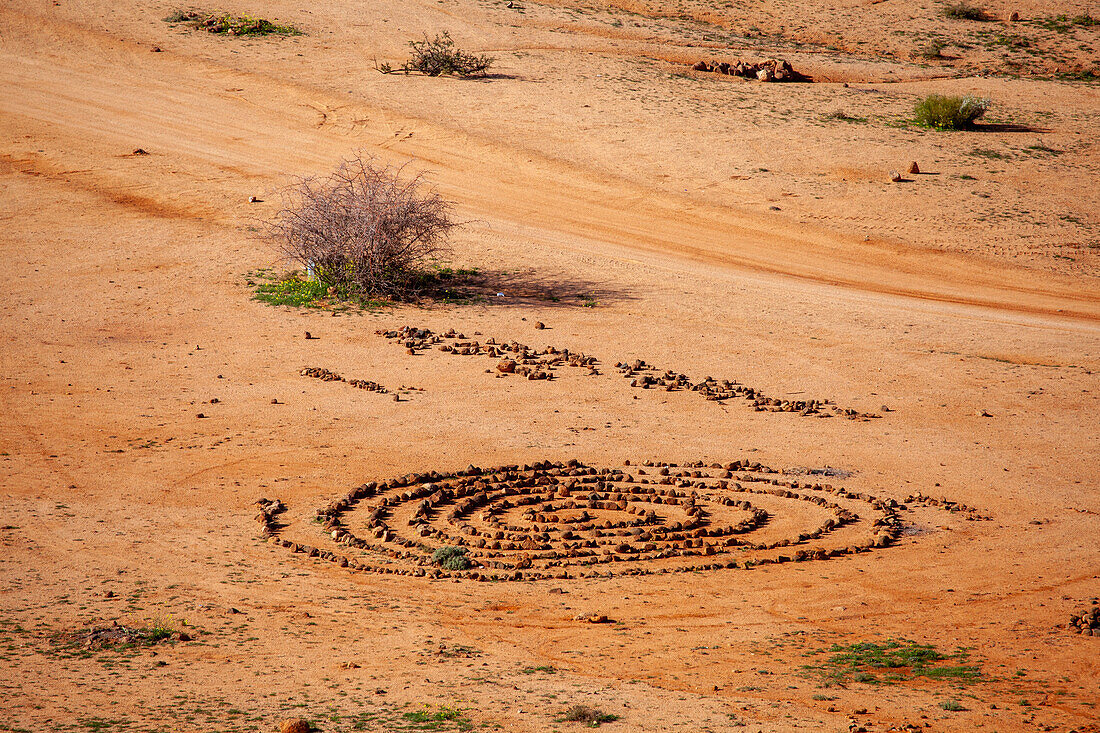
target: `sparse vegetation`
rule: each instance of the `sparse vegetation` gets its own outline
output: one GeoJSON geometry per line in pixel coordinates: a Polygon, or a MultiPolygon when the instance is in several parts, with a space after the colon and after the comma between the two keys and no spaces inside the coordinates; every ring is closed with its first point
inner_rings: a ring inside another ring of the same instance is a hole
{"type": "Polygon", "coordinates": [[[425,704],[422,709],[404,713],[402,717],[405,723],[404,730],[468,730],[473,727],[471,722],[465,715],[463,709],[442,706],[434,710],[425,704]]]}
{"type": "Polygon", "coordinates": [[[291,25],[275,23],[266,19],[247,15],[235,16],[226,12],[203,12],[191,10],[185,11],[179,10],[165,18],[167,23],[185,23],[194,28],[206,31],[210,33],[234,36],[283,35],[289,36],[302,35],[301,31],[291,25]]]}
{"type": "Polygon", "coordinates": [[[563,720],[571,722],[579,722],[593,728],[599,727],[602,723],[611,722],[618,720],[618,716],[606,713],[602,710],[585,705],[575,705],[565,711],[563,715],[563,720]]]}
{"type": "Polygon", "coordinates": [[[848,680],[866,683],[902,681],[916,677],[936,679],[949,679],[966,682],[975,680],[981,675],[978,667],[964,664],[944,665],[939,663],[951,660],[966,662],[968,655],[964,649],[949,656],[937,651],[933,645],[921,644],[906,640],[888,640],[882,643],[862,642],[844,646],[835,644],[828,649],[809,653],[813,655],[824,653],[831,654],[824,664],[805,668],[820,674],[826,681],[841,683],[848,680]],[[889,675],[881,680],[874,673],[889,670],[889,675]]]}
{"type": "Polygon", "coordinates": [[[940,706],[943,710],[953,712],[965,711],[966,709],[961,703],[956,700],[952,699],[940,703],[940,706]]]}
{"type": "Polygon", "coordinates": [[[445,570],[456,571],[466,570],[471,566],[471,562],[466,555],[467,551],[466,548],[450,546],[445,546],[434,551],[432,557],[432,562],[445,570]]]}
{"type": "Polygon", "coordinates": [[[940,60],[946,58],[943,54],[943,50],[947,45],[944,41],[938,40],[931,40],[919,50],[920,57],[930,60],[940,60]]]}
{"type": "Polygon", "coordinates": [[[399,170],[377,165],[359,155],[344,162],[328,177],[303,179],[285,193],[282,207],[268,224],[267,236],[287,259],[305,268],[306,279],[280,285],[287,297],[299,299],[317,295],[319,287],[303,284],[315,280],[328,294],[350,299],[407,298],[426,288],[434,278],[427,270],[428,262],[445,251],[445,238],[456,225],[450,216],[450,205],[418,176],[402,182],[399,170]]]}
{"type": "Polygon", "coordinates": [[[954,19],[978,21],[985,21],[990,20],[989,16],[981,9],[963,2],[959,2],[947,5],[944,9],[944,15],[949,18],[954,19]]]}
{"type": "MultiPolygon", "coordinates": [[[[495,58],[487,55],[476,55],[457,49],[449,34],[445,32],[432,38],[425,36],[422,40],[409,42],[412,53],[412,57],[403,63],[399,70],[407,74],[415,72],[429,76],[451,75],[464,78],[484,76],[495,61],[495,58]]],[[[379,63],[374,67],[382,73],[391,73],[395,70],[389,63],[379,63]]]]}
{"type": "Polygon", "coordinates": [[[973,127],[975,121],[983,116],[989,108],[991,100],[970,96],[961,97],[955,96],[946,96],[933,94],[918,102],[915,108],[915,121],[920,125],[940,130],[961,130],[973,127]]]}

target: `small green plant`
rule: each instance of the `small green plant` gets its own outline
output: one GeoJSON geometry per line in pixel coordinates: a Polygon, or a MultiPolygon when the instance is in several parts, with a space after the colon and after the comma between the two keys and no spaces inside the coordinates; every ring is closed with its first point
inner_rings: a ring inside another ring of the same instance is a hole
{"type": "Polygon", "coordinates": [[[919,50],[919,54],[922,58],[930,60],[940,60],[945,58],[943,51],[947,44],[943,41],[939,40],[932,40],[919,50]]]}
{"type": "Polygon", "coordinates": [[[525,674],[533,674],[539,672],[549,674],[553,674],[557,672],[556,668],[550,665],[540,665],[542,666],[529,667],[522,669],[521,672],[525,674]]]}
{"type": "MultiPolygon", "coordinates": [[[[431,38],[425,36],[422,40],[409,42],[413,57],[403,63],[401,70],[406,74],[415,72],[430,76],[451,75],[465,78],[484,76],[496,59],[490,56],[470,54],[454,47],[454,42],[446,31],[431,38]]],[[[375,67],[384,73],[390,73],[393,69],[387,64],[380,64],[375,67]]]]}
{"type": "Polygon", "coordinates": [[[952,699],[940,703],[940,706],[943,710],[953,712],[958,712],[966,710],[964,706],[956,700],[952,699]]]}
{"type": "Polygon", "coordinates": [[[932,94],[918,102],[915,108],[915,119],[917,124],[939,130],[961,130],[973,127],[975,121],[984,115],[990,106],[990,100],[971,96],[961,97],[932,94]]]}
{"type": "Polygon", "coordinates": [[[226,12],[204,12],[179,10],[164,18],[167,23],[186,23],[192,27],[212,33],[235,36],[278,35],[294,36],[303,34],[292,25],[274,23],[268,20],[247,15],[235,16],[226,12]]]}
{"type": "Polygon", "coordinates": [[[433,553],[432,558],[432,562],[445,570],[456,571],[467,570],[472,564],[466,555],[467,549],[462,547],[446,546],[436,549],[433,553]]]}
{"type": "Polygon", "coordinates": [[[977,667],[965,664],[945,665],[939,663],[952,659],[958,662],[965,662],[969,654],[963,649],[950,656],[938,652],[933,645],[918,644],[907,640],[888,640],[882,643],[870,642],[860,642],[845,646],[835,644],[828,649],[810,652],[809,656],[825,653],[830,655],[822,665],[805,667],[821,676],[828,682],[843,682],[850,679],[855,682],[875,683],[880,681],[873,672],[890,669],[891,675],[881,681],[887,682],[902,681],[918,677],[937,679],[949,679],[965,682],[975,680],[981,675],[977,667]]]}
{"type": "Polygon", "coordinates": [[[980,21],[986,21],[990,19],[982,9],[970,5],[964,2],[959,2],[947,5],[944,9],[944,15],[949,18],[954,19],[980,21]]]}
{"type": "Polygon", "coordinates": [[[563,715],[563,720],[571,722],[579,722],[593,728],[599,727],[602,723],[611,722],[618,720],[618,716],[606,713],[599,709],[584,705],[574,705],[565,711],[563,715]]]}
{"type": "Polygon", "coordinates": [[[434,710],[425,704],[422,709],[404,713],[402,717],[406,724],[402,729],[409,730],[447,730],[451,729],[468,730],[473,727],[471,721],[465,715],[465,710],[444,706],[434,710]]]}

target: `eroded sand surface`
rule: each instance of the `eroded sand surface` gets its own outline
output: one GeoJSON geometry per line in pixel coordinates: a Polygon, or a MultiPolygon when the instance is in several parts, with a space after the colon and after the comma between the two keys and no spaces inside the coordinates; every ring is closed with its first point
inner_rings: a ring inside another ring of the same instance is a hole
{"type": "Polygon", "coordinates": [[[456,709],[474,726],[511,731],[573,730],[561,712],[580,703],[620,716],[607,731],[1099,730],[1100,637],[1071,633],[1066,623],[1100,596],[1100,187],[1100,89],[1075,79],[1096,65],[1100,26],[1051,27],[1044,19],[1089,11],[1082,2],[991,4],[991,14],[1021,13],[1020,23],[946,21],[937,2],[747,3],[428,2],[227,7],[297,24],[305,36],[222,38],[166,24],[164,3],[11,2],[0,5],[0,243],[3,247],[0,568],[2,730],[274,730],[282,718],[304,716],[325,731],[407,729],[410,711],[456,709]],[[478,268],[490,297],[473,302],[350,313],[270,307],[251,299],[250,272],[280,264],[255,233],[291,176],[323,173],[356,150],[427,173],[463,218],[452,265],[478,268]],[[967,651],[977,678],[825,683],[814,650],[892,638],[967,651]],[[408,40],[448,29],[461,47],[497,56],[494,77],[475,81],[376,74],[374,60],[400,62],[408,40]],[[938,134],[904,124],[916,99],[932,92],[991,96],[992,129],[938,134]],[[690,70],[696,60],[787,58],[815,84],[764,84],[690,70]],[[104,625],[143,626],[158,620],[190,638],[125,649],[84,647],[69,634],[104,625]],[[483,567],[435,578],[415,543],[431,546],[465,536],[483,567]],[[495,351],[516,341],[554,361],[551,381],[497,373],[495,351]],[[691,388],[666,390],[666,370],[719,391],[743,385],[804,410],[755,409],[744,393],[713,401],[691,388]],[[360,486],[413,474],[430,489],[372,488],[338,511],[341,524],[323,528],[316,513],[360,486]],[[386,393],[300,374],[305,367],[378,383],[386,393]],[[257,498],[282,501],[264,538],[257,498]],[[394,497],[386,534],[369,517],[385,496],[394,497]],[[925,172],[897,185],[887,175],[913,161],[925,172]],[[937,36],[949,58],[929,61],[917,51],[937,36]],[[436,492],[465,485],[480,503],[436,492]],[[466,468],[517,467],[488,477],[466,468]],[[597,543],[590,524],[611,523],[597,543]]]}

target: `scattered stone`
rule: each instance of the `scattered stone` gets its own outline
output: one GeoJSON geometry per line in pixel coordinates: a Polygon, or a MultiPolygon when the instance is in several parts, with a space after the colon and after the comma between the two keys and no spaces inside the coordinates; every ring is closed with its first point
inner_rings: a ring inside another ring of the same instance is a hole
{"type": "Polygon", "coordinates": [[[312,728],[309,722],[301,718],[285,719],[280,723],[279,728],[280,733],[310,733],[312,728]]]}
{"type": "Polygon", "coordinates": [[[1013,11],[1009,17],[1009,22],[1017,22],[1020,20],[1020,16],[1017,11],[1013,11]]]}
{"type": "Polygon", "coordinates": [[[497,370],[502,373],[515,373],[517,365],[515,361],[510,359],[505,359],[497,364],[497,370]]]}
{"type": "Polygon", "coordinates": [[[146,156],[150,154],[147,151],[141,148],[136,148],[132,153],[133,156],[146,156]]]}
{"type": "Polygon", "coordinates": [[[920,169],[916,161],[910,163],[908,170],[908,174],[920,174],[920,169]]]}
{"type": "Polygon", "coordinates": [[[900,182],[904,180],[900,172],[896,170],[891,170],[889,174],[890,176],[890,180],[895,183],[900,182]]]}
{"type": "Polygon", "coordinates": [[[542,330],[546,328],[545,324],[541,321],[537,321],[533,327],[537,330],[542,330]]]}
{"type": "Polygon", "coordinates": [[[588,623],[597,624],[610,623],[611,621],[606,615],[593,612],[581,613],[574,616],[572,620],[581,621],[588,623]]]}

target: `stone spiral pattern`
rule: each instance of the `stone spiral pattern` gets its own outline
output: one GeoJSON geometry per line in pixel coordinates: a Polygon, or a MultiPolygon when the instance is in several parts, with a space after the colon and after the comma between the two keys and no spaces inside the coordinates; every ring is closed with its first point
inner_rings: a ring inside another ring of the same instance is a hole
{"type": "MultiPolygon", "coordinates": [[[[358,571],[485,581],[559,579],[719,570],[789,562],[817,561],[886,547],[901,535],[906,504],[834,486],[794,479],[758,463],[743,461],[724,464],[626,464],[619,468],[594,468],[573,460],[481,469],[473,466],[459,472],[411,474],[388,481],[365,483],[317,511],[315,519],[324,532],[317,547],[283,538],[278,515],[286,509],[279,501],[262,500],[259,520],[264,536],[284,547],[358,571]],[[433,564],[433,552],[444,547],[464,548],[470,568],[448,571],[433,564]]],[[[933,506],[925,497],[908,497],[920,506],[933,506]]],[[[958,511],[974,511],[944,500],[958,511]]]]}

